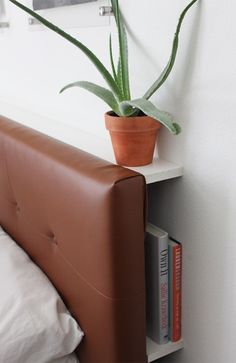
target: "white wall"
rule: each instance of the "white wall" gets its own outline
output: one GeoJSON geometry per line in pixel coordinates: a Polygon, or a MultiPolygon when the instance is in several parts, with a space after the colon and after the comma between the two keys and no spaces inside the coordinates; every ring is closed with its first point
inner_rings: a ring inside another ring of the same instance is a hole
{"type": "MultiPolygon", "coordinates": [[[[172,161],[181,162],[185,169],[185,177],[179,180],[166,182],[150,186],[150,199],[151,219],[184,243],[184,277],[183,328],[186,347],[182,352],[164,359],[168,362],[195,363],[235,363],[236,355],[235,333],[236,329],[236,281],[235,277],[236,255],[235,233],[236,209],[236,170],[235,166],[236,146],[235,98],[236,90],[236,25],[235,21],[236,3],[232,0],[226,0],[222,3],[212,0],[200,0],[199,5],[194,7],[185,22],[180,43],[180,51],[174,71],[169,79],[154,99],[159,106],[174,113],[183,127],[183,133],[175,138],[163,130],[160,136],[160,155],[172,161]]],[[[0,98],[65,123],[74,125],[96,134],[105,135],[103,115],[107,107],[85,91],[74,89],[60,96],[56,93],[66,83],[81,79],[103,82],[96,70],[76,48],[48,31],[29,31],[26,21],[27,16],[9,4],[8,8],[12,22],[10,30],[0,34],[1,55],[0,60],[1,77],[0,88],[0,98]]],[[[132,32],[130,36],[130,51],[131,75],[134,97],[141,95],[157,76],[167,60],[178,15],[188,1],[158,0],[120,0],[126,19],[132,32]]],[[[108,64],[108,43],[109,27],[72,30],[73,34],[92,47],[97,54],[108,64]]]]}

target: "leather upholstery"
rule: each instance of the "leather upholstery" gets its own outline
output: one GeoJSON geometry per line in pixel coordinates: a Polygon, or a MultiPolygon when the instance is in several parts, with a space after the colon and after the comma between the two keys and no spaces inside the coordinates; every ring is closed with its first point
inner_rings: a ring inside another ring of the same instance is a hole
{"type": "Polygon", "coordinates": [[[130,170],[114,165],[5,118],[0,116],[0,224],[27,252],[35,262],[48,276],[63,298],[68,308],[77,320],[85,333],[85,337],[78,349],[78,355],[81,363],[146,363],[144,260],[144,230],[145,182],[142,176],[130,170]]]}

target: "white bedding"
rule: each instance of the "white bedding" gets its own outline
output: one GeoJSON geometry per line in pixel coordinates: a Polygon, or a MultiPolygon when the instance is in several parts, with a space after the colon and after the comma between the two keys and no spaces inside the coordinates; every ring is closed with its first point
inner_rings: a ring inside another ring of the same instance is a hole
{"type": "Polygon", "coordinates": [[[77,323],[68,312],[64,304],[53,286],[43,272],[31,261],[27,255],[0,227],[0,286],[1,290],[0,299],[0,363],[74,363],[78,362],[76,356],[72,353],[78,345],[84,335],[77,323]]]}

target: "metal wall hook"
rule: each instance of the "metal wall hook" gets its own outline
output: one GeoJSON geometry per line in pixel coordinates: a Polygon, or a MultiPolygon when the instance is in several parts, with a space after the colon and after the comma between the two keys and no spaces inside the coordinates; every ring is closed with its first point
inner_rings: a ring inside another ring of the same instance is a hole
{"type": "Polygon", "coordinates": [[[112,6],[103,6],[99,7],[99,15],[102,16],[108,16],[113,14],[113,11],[112,6]]]}
{"type": "Polygon", "coordinates": [[[41,24],[41,22],[34,18],[28,18],[28,21],[29,25],[37,25],[41,24]]]}

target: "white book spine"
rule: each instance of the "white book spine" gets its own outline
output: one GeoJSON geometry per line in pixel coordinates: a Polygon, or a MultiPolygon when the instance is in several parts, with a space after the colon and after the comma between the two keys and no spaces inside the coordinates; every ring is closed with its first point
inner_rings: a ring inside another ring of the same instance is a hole
{"type": "Polygon", "coordinates": [[[148,224],[145,242],[146,283],[147,311],[147,335],[158,344],[164,344],[168,342],[168,234],[165,232],[152,225],[148,224]]]}

